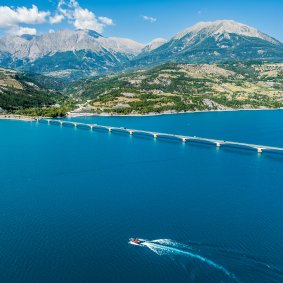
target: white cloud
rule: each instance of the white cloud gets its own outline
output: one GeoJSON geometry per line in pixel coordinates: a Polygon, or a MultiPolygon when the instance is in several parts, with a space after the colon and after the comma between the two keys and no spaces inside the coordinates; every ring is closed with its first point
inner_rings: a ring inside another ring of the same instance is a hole
{"type": "Polygon", "coordinates": [[[156,18],[149,16],[143,15],[142,18],[146,21],[151,22],[149,23],[153,23],[157,21],[157,18],[156,18]]]}
{"type": "Polygon", "coordinates": [[[9,33],[20,36],[24,34],[35,35],[36,35],[37,31],[35,28],[23,27],[17,26],[13,26],[10,30],[9,28],[9,33]]]}
{"type": "Polygon", "coordinates": [[[60,14],[55,14],[55,15],[50,17],[49,20],[50,24],[57,24],[62,22],[64,18],[64,15],[60,14]]]}
{"type": "Polygon", "coordinates": [[[105,25],[112,26],[110,25],[114,25],[113,20],[107,17],[99,17],[100,22],[105,25]]]}
{"type": "Polygon", "coordinates": [[[39,11],[37,7],[38,6],[32,5],[31,9],[24,7],[19,7],[15,9],[13,9],[7,6],[0,6],[0,28],[7,28],[12,27],[19,24],[40,24],[46,22],[46,18],[50,15],[50,11],[39,11]]]}
{"type": "Polygon", "coordinates": [[[65,17],[70,19],[71,18],[75,8],[78,8],[79,6],[78,2],[74,0],[64,1],[66,0],[59,0],[57,8],[59,14],[61,14],[65,17]]]}
{"type": "Polygon", "coordinates": [[[49,29],[48,33],[55,33],[55,30],[53,29],[49,29]]]}
{"type": "MultiPolygon", "coordinates": [[[[91,11],[87,9],[82,8],[77,1],[73,0],[70,0],[68,3],[64,2],[65,6],[66,6],[70,9],[65,9],[64,11],[67,16],[71,21],[76,29],[85,29],[94,30],[100,33],[102,33],[105,26],[108,26],[113,25],[113,20],[109,18],[105,17],[99,17],[97,18],[95,14],[91,11]]],[[[60,0],[63,1],[65,0],[60,0]]]]}
{"type": "Polygon", "coordinates": [[[7,6],[0,6],[0,29],[5,29],[9,34],[19,35],[26,34],[35,35],[38,31],[34,28],[23,26],[20,24],[32,24],[32,25],[45,23],[47,21],[47,17],[50,15],[50,11],[39,11],[37,7],[33,4],[31,8],[23,7],[12,8],[7,6]]]}
{"type": "Polygon", "coordinates": [[[85,8],[82,8],[76,0],[60,0],[58,4],[58,15],[61,15],[69,20],[70,23],[73,24],[76,29],[84,29],[94,30],[100,33],[102,33],[105,27],[108,26],[114,25],[113,20],[107,17],[98,17],[91,11],[85,8]]]}
{"type": "Polygon", "coordinates": [[[85,29],[94,30],[102,34],[104,27],[114,25],[113,20],[107,17],[101,16],[97,17],[95,13],[85,8],[82,8],[76,0],[58,0],[57,9],[52,14],[48,11],[40,11],[36,5],[32,5],[31,8],[23,7],[18,7],[0,6],[0,28],[8,33],[20,35],[24,33],[29,34],[36,34],[36,29],[28,25],[32,25],[48,23],[52,25],[61,23],[63,20],[67,20],[69,24],[73,25],[77,29],[85,29]]]}
{"type": "Polygon", "coordinates": [[[84,9],[80,7],[79,7],[75,9],[74,14],[74,24],[75,28],[80,29],[84,29],[94,30],[98,32],[103,32],[103,30],[104,24],[99,21],[93,12],[89,11],[88,9],[84,9]]]}

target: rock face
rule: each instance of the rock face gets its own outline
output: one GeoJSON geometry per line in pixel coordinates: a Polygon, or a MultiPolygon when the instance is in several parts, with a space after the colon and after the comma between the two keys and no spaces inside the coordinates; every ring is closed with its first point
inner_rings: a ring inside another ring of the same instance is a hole
{"type": "Polygon", "coordinates": [[[273,61],[283,61],[283,44],[275,39],[249,26],[230,20],[222,20],[213,22],[202,22],[177,34],[166,43],[146,54],[142,54],[134,60],[137,66],[148,64],[158,64],[162,62],[174,61],[179,62],[204,63],[210,63],[228,61],[264,60],[273,61]]]}
{"type": "Polygon", "coordinates": [[[218,40],[220,39],[221,35],[229,39],[229,34],[236,34],[240,36],[244,36],[258,38],[267,41],[274,44],[279,43],[276,40],[260,32],[256,29],[240,23],[230,20],[221,20],[213,22],[201,22],[192,27],[189,28],[177,34],[172,38],[177,40],[183,38],[184,36],[189,35],[188,42],[195,36],[199,33],[203,33],[207,36],[214,37],[218,40]]]}
{"type": "Polygon", "coordinates": [[[8,36],[0,38],[0,66],[12,68],[19,68],[32,72],[36,72],[50,76],[63,77],[74,79],[124,70],[130,68],[137,68],[169,62],[196,63],[213,63],[227,61],[246,61],[250,60],[283,61],[283,44],[277,40],[249,26],[230,20],[222,20],[213,22],[202,22],[175,35],[168,41],[161,38],[157,38],[145,46],[130,39],[110,37],[106,38],[94,31],[84,30],[73,31],[69,30],[64,30],[39,36],[24,35],[20,36],[8,36]]]}
{"type": "Polygon", "coordinates": [[[83,30],[72,31],[70,30],[62,30],[58,32],[45,34],[41,36],[14,36],[10,35],[0,39],[0,48],[1,52],[6,52],[11,54],[14,59],[27,59],[33,61],[41,57],[59,52],[75,51],[86,50],[98,53],[107,51],[112,54],[121,53],[130,58],[140,52],[144,46],[134,41],[129,39],[110,37],[111,38],[106,38],[99,34],[93,31],[83,30]]]}
{"type": "Polygon", "coordinates": [[[167,42],[167,40],[163,38],[157,38],[153,40],[142,49],[142,53],[147,53],[152,51],[159,47],[167,42]]]}
{"type": "Polygon", "coordinates": [[[21,67],[29,71],[44,73],[55,72],[57,76],[61,72],[62,76],[78,73],[87,75],[103,73],[121,68],[121,65],[127,62],[139,53],[145,45],[141,44],[129,39],[109,37],[108,39],[93,31],[83,30],[72,31],[70,30],[61,30],[60,32],[45,34],[41,36],[7,36],[0,39],[0,61],[2,66],[14,68],[21,67]]]}

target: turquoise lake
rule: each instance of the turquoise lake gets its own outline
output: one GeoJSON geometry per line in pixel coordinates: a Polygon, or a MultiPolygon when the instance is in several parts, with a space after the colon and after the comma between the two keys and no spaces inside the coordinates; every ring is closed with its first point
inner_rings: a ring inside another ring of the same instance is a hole
{"type": "MultiPolygon", "coordinates": [[[[208,145],[176,142],[97,131],[93,131],[43,123],[0,120],[1,137],[0,142],[1,157],[0,168],[0,283],[35,283],[148,282],[191,282],[202,283],[231,282],[256,283],[283,282],[283,155],[228,148],[218,148],[208,145]],[[147,245],[142,247],[129,245],[128,241],[131,236],[149,240],[147,245]]],[[[73,118],[72,121],[124,127],[283,147],[283,110],[273,111],[248,111],[201,113],[144,117],[87,117],[73,118]]]]}

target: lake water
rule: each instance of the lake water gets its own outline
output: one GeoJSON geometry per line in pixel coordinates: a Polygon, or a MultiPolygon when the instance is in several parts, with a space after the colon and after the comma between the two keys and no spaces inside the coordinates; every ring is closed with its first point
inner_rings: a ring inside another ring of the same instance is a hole
{"type": "MultiPolygon", "coordinates": [[[[197,282],[201,283],[230,282],[255,283],[283,282],[283,154],[259,154],[252,151],[223,148],[217,149],[213,146],[162,141],[145,138],[36,123],[12,121],[0,121],[1,140],[0,187],[0,283],[26,283],[154,282],[197,282]],[[130,237],[139,237],[148,240],[142,247],[127,244],[130,237]]],[[[72,119],[82,122],[142,129],[172,133],[278,146],[283,146],[283,111],[239,111],[144,117],[97,117],[72,119]]]]}

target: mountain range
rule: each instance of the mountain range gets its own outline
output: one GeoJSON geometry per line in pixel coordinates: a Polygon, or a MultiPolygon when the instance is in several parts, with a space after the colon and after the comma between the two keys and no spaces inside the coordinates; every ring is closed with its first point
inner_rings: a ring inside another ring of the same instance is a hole
{"type": "Polygon", "coordinates": [[[277,40],[261,32],[256,29],[234,21],[228,20],[221,20],[213,22],[202,22],[179,33],[178,33],[167,42],[156,48],[148,54],[141,53],[133,60],[133,64],[143,66],[147,64],[158,64],[170,61],[176,62],[199,63],[211,63],[227,61],[245,61],[252,60],[279,61],[283,61],[283,44],[277,40]]]}
{"type": "Polygon", "coordinates": [[[283,62],[283,43],[263,33],[252,27],[230,20],[221,20],[213,22],[201,22],[175,35],[169,40],[158,38],[146,45],[137,42],[129,39],[113,37],[107,38],[94,31],[84,30],[63,30],[38,36],[24,35],[20,36],[8,35],[0,38],[0,66],[28,71],[49,76],[67,78],[73,80],[84,77],[94,76],[137,68],[141,68],[158,65],[168,62],[197,63],[213,63],[229,61],[245,61],[254,60],[283,62]]]}
{"type": "Polygon", "coordinates": [[[106,38],[96,32],[87,30],[79,30],[75,31],[67,30],[62,30],[55,33],[50,33],[39,36],[25,36],[27,35],[18,36],[8,35],[0,39],[0,63],[2,67],[18,68],[37,73],[46,73],[51,76],[77,76],[78,77],[96,75],[117,70],[123,65],[140,53],[144,45],[128,39],[120,38],[106,38]]]}

